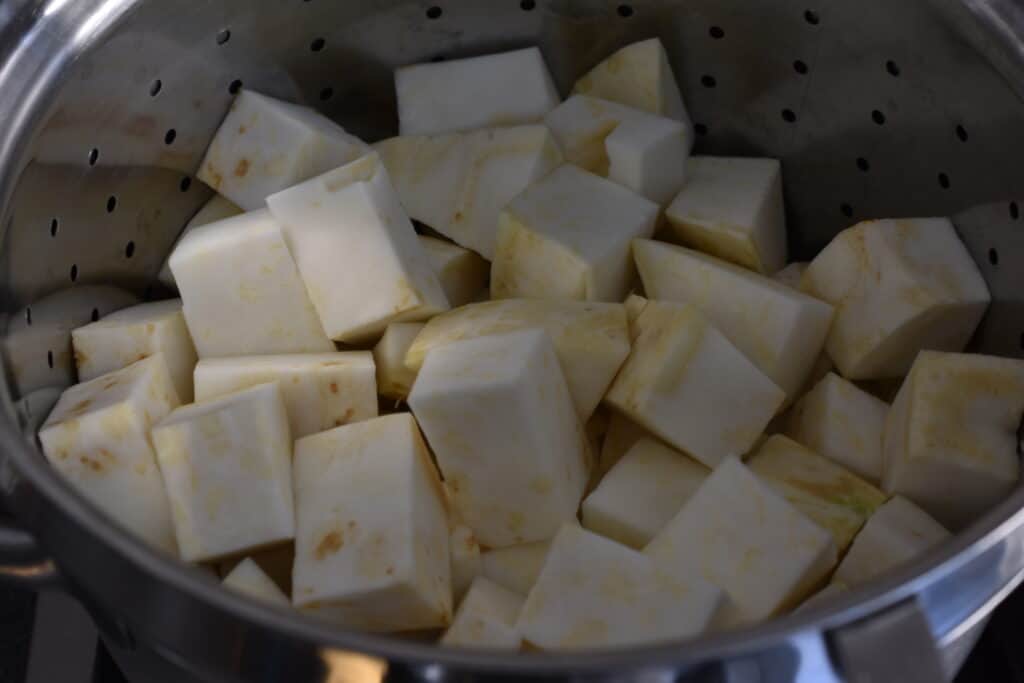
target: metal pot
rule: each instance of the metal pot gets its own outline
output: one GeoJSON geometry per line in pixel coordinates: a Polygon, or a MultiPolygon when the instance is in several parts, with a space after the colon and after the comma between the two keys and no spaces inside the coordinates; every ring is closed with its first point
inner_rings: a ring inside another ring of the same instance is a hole
{"type": "Polygon", "coordinates": [[[977,338],[977,349],[1007,355],[1024,354],[1024,227],[1020,162],[1024,153],[1024,11],[1011,0],[829,1],[755,0],[437,0],[437,5],[386,0],[5,0],[0,7],[0,204],[3,208],[0,285],[7,318],[0,471],[3,498],[32,536],[11,526],[0,533],[4,575],[23,582],[63,583],[88,605],[107,636],[124,649],[156,653],[184,677],[231,680],[334,680],[508,678],[722,681],[935,681],[947,677],[987,614],[1020,581],[1024,567],[1024,491],[1020,490],[976,524],[916,563],[830,603],[755,627],[666,646],[596,654],[503,656],[438,649],[429,644],[351,633],[220,590],[213,578],[145,548],[72,491],[46,464],[28,437],[58,391],[73,379],[66,332],[127,295],[99,284],[145,293],[181,225],[209,194],[190,177],[239,84],[281,97],[314,104],[359,135],[377,138],[395,129],[391,70],[394,65],[539,44],[564,93],[575,77],[622,44],[653,35],[663,38],[698,127],[698,151],[783,158],[793,253],[807,257],[857,217],[952,213],[996,300],[977,338]]]}

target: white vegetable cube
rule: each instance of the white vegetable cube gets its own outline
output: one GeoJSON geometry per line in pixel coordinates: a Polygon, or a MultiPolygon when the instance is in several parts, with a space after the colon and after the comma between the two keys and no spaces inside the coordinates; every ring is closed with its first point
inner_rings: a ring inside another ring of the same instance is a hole
{"type": "Polygon", "coordinates": [[[604,477],[596,488],[582,503],[582,522],[584,527],[633,548],[642,549],[667,524],[704,481],[710,472],[707,467],[650,438],[643,438],[634,445],[604,477]]]}
{"type": "Polygon", "coordinates": [[[223,579],[222,584],[227,587],[252,597],[280,606],[290,606],[290,600],[251,557],[246,557],[223,579]]]}
{"type": "Polygon", "coordinates": [[[451,577],[453,596],[456,603],[460,601],[473,582],[481,574],[481,549],[471,529],[467,525],[459,524],[452,529],[449,540],[451,563],[451,577]]]}
{"type": "Polygon", "coordinates": [[[608,427],[597,462],[598,473],[597,480],[603,478],[622,458],[634,445],[649,435],[648,431],[620,413],[612,410],[608,427]]]}
{"type": "Polygon", "coordinates": [[[774,615],[798,603],[826,577],[836,562],[837,550],[829,532],[813,522],[755,475],[736,458],[729,458],[719,465],[679,512],[644,550],[657,563],[681,574],[702,576],[725,590],[731,599],[728,611],[729,623],[750,623],[774,615]]]}
{"type": "Polygon", "coordinates": [[[786,421],[786,435],[871,482],[879,482],[882,477],[882,437],[889,405],[829,371],[794,407],[786,421]]]}
{"type": "Polygon", "coordinates": [[[508,126],[541,121],[546,113],[558,105],[560,99],[540,50],[534,47],[514,51],[436,63],[426,63],[395,69],[395,81],[401,135],[416,135],[463,131],[492,126],[508,126]]]}
{"type": "Polygon", "coordinates": [[[170,501],[176,536],[181,557],[188,561],[207,561],[294,538],[295,528],[291,475],[292,442],[283,400],[277,382],[260,385],[204,403],[184,406],[175,410],[152,430],[152,438],[170,501]]]}
{"type": "Polygon", "coordinates": [[[443,240],[425,236],[419,236],[419,240],[437,276],[451,306],[456,307],[472,303],[486,287],[489,276],[490,265],[475,252],[443,240]]]}
{"type": "Polygon", "coordinates": [[[373,631],[395,631],[448,626],[452,618],[452,600],[447,513],[440,482],[413,417],[405,412],[341,427],[298,440],[295,445],[296,555],[293,578],[293,604],[347,627],[373,631]]]}
{"type": "Polygon", "coordinates": [[[605,398],[606,402],[671,445],[685,452],[709,467],[714,467],[728,455],[746,453],[754,444],[784,399],[784,393],[717,330],[692,306],[651,301],[641,318],[649,321],[635,342],[631,353],[605,398]],[[657,306],[657,319],[650,318],[657,306]]]}
{"type": "Polygon", "coordinates": [[[852,380],[898,377],[906,374],[920,349],[962,351],[986,311],[990,298],[988,288],[950,221],[945,218],[866,221],[843,231],[810,263],[802,279],[802,290],[836,306],[836,316],[825,347],[843,376],[852,380]]]}
{"type": "Polygon", "coordinates": [[[424,323],[391,323],[373,350],[373,356],[376,366],[378,392],[383,396],[398,400],[404,400],[413,386],[417,373],[406,366],[404,361],[407,353],[416,338],[423,331],[424,323]]]}
{"type": "Polygon", "coordinates": [[[761,273],[773,274],[786,264],[787,241],[782,191],[781,164],[775,159],[753,158],[692,157],[687,165],[687,182],[665,212],[675,238],[694,248],[761,273]]]}
{"type": "Polygon", "coordinates": [[[801,284],[802,277],[809,264],[808,262],[793,262],[780,269],[772,276],[775,280],[792,288],[799,289],[801,284]]]}
{"type": "Polygon", "coordinates": [[[563,523],[575,516],[588,477],[585,437],[551,341],[544,331],[536,329],[451,343],[433,350],[426,358],[408,400],[437,458],[454,510],[484,546],[497,547],[551,538],[563,523]]]}
{"type": "Polygon", "coordinates": [[[66,478],[73,487],[112,518],[155,547],[173,553],[177,549],[168,500],[161,475],[149,437],[149,429],[179,404],[171,378],[161,354],[159,353],[120,370],[66,389],[38,433],[43,452],[52,466],[66,478]]]}
{"type": "Polygon", "coordinates": [[[621,301],[629,291],[635,271],[629,242],[635,237],[651,237],[660,210],[656,204],[614,183],[568,164],[560,167],[509,203],[499,218],[498,245],[492,265],[492,298],[519,297],[600,301],[621,301]]]}
{"type": "Polygon", "coordinates": [[[379,337],[390,322],[425,319],[449,308],[438,279],[390,182],[387,172],[375,152],[352,163],[268,197],[267,202],[271,212],[282,225],[289,246],[325,330],[332,339],[352,343],[379,337]]]}
{"type": "Polygon", "coordinates": [[[481,576],[486,578],[525,597],[529,593],[541,571],[550,548],[550,539],[542,541],[520,544],[487,550],[481,553],[481,576]]]}
{"type": "Polygon", "coordinates": [[[773,435],[762,444],[748,462],[748,468],[813,521],[831,533],[839,553],[844,552],[865,522],[887,498],[881,491],[838,465],[782,435],[773,435]]]}
{"type": "Polygon", "coordinates": [[[724,602],[723,591],[696,574],[687,575],[656,564],[643,554],[574,525],[565,525],[555,538],[543,568],[521,611],[518,627],[524,639],[533,645],[547,649],[587,649],[625,646],[681,639],[699,634],[712,624],[724,602]]]}
{"type": "Polygon", "coordinates": [[[482,577],[478,577],[474,581],[456,613],[452,624],[440,641],[442,645],[456,647],[519,650],[522,637],[515,626],[524,602],[524,597],[482,577]]]}
{"type": "Polygon", "coordinates": [[[419,136],[392,138],[376,145],[392,179],[403,205],[411,217],[426,224],[463,246],[491,260],[494,256],[498,227],[498,216],[505,205],[530,185],[545,176],[562,163],[562,154],[550,131],[543,124],[479,130],[469,133],[429,137],[419,136]]]}
{"type": "Polygon", "coordinates": [[[531,328],[543,328],[552,340],[579,416],[582,421],[588,420],[631,350],[624,307],[620,304],[561,302],[537,300],[504,300],[469,305],[433,318],[413,343],[406,356],[406,366],[418,372],[430,350],[454,341],[493,335],[531,328]]]}
{"type": "Polygon", "coordinates": [[[240,355],[334,351],[334,346],[323,330],[283,236],[281,229],[266,209],[244,214],[195,229],[181,241],[171,256],[169,262],[181,295],[186,323],[200,358],[240,355]]]}
{"type": "Polygon", "coordinates": [[[835,572],[832,582],[841,582],[851,586],[863,583],[910,560],[948,538],[949,532],[922,510],[898,494],[882,505],[867,522],[854,541],[849,551],[835,572]]]}
{"type": "Polygon", "coordinates": [[[646,240],[636,240],[633,245],[634,255],[647,295],[652,299],[686,302],[694,305],[741,351],[793,400],[799,395],[824,345],[833,317],[832,306],[751,271],[682,247],[646,240]]]}
{"type": "MultiPolygon", "coordinates": [[[[196,228],[204,225],[242,214],[243,210],[231,201],[220,195],[214,195],[208,202],[201,207],[185,226],[175,243],[174,247],[188,234],[196,228]]],[[[158,274],[158,280],[169,289],[176,290],[177,286],[170,268],[168,261],[165,261],[158,274]]]]}
{"type": "Polygon", "coordinates": [[[370,352],[336,352],[320,354],[293,354],[204,359],[195,368],[196,402],[205,401],[260,384],[278,381],[287,412],[291,434],[294,439],[335,427],[377,416],[378,408],[374,361],[370,352]]]}
{"type": "Polygon", "coordinates": [[[193,394],[192,373],[198,358],[182,313],[182,302],[176,299],[136,305],[113,313],[97,321],[72,331],[72,341],[79,380],[85,381],[124,367],[158,352],[162,354],[175,386],[177,396],[181,402],[191,402],[193,394]]]}
{"type": "Polygon", "coordinates": [[[649,113],[610,101],[584,95],[574,95],[550,113],[545,119],[569,162],[595,174],[603,176],[661,205],[668,204],[683,185],[691,145],[690,130],[683,122],[649,113]]]}
{"type": "Polygon", "coordinates": [[[969,354],[921,352],[904,382],[888,415],[883,439],[883,488],[889,493],[903,495],[921,507],[946,527],[956,530],[970,523],[1010,493],[1020,477],[1019,448],[1020,428],[1024,406],[1024,360],[969,354]]]}
{"type": "Polygon", "coordinates": [[[242,208],[249,211],[262,208],[268,195],[347,163],[366,153],[368,146],[322,115],[309,108],[278,100],[243,89],[238,94],[209,147],[197,173],[198,178],[242,208]]]}
{"type": "Polygon", "coordinates": [[[578,80],[574,86],[573,93],[585,94],[616,102],[658,115],[685,122],[689,125],[689,119],[679,88],[660,39],[653,38],[628,45],[615,52],[578,80]]]}
{"type": "MultiPolygon", "coordinates": [[[[257,551],[245,556],[252,559],[256,564],[278,587],[286,595],[291,595],[292,577],[292,570],[295,556],[294,547],[294,542],[286,542],[257,551]]],[[[235,555],[217,563],[217,570],[221,577],[225,577],[245,558],[235,555]]]]}

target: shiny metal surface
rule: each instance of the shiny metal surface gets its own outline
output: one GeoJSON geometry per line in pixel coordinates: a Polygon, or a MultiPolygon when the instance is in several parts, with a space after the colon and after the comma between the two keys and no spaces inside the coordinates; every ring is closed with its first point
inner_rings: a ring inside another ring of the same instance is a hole
{"type": "Polygon", "coordinates": [[[437,649],[420,643],[349,633],[221,591],[210,577],[151,551],[123,533],[58,479],[23,436],[29,392],[71,382],[70,365],[42,352],[66,348],[64,333],[102,300],[83,285],[111,285],[143,297],[178,230],[209,194],[189,176],[230,101],[233,83],[317,106],[357,134],[374,139],[395,131],[391,69],[398,64],[539,44],[564,95],[576,77],[621,44],[658,34],[665,43],[699,131],[697,152],[770,155],[783,159],[792,247],[796,256],[809,256],[838,230],[862,217],[952,213],[996,300],[975,344],[981,350],[1024,356],[1024,203],[1010,203],[1024,194],[1021,80],[1024,69],[1024,19],[1008,0],[951,0],[828,2],[717,0],[610,2],[603,0],[438,0],[439,17],[422,2],[295,0],[4,0],[0,5],[0,226],[0,308],[6,313],[4,415],[0,417],[1,495],[57,560],[66,583],[85,601],[107,638],[126,651],[153,651],[198,679],[371,681],[409,678],[433,682],[458,678],[731,681],[839,681],[855,675],[858,659],[838,657],[836,644],[879,636],[919,638],[922,626],[940,648],[960,642],[1020,579],[1024,561],[1024,492],[1019,491],[978,523],[919,562],[830,603],[753,628],[672,646],[588,655],[502,657],[437,649]],[[85,291],[87,299],[37,337],[24,313],[85,291]],[[892,636],[892,621],[875,619],[906,603],[919,609],[905,636],[892,636]]]}

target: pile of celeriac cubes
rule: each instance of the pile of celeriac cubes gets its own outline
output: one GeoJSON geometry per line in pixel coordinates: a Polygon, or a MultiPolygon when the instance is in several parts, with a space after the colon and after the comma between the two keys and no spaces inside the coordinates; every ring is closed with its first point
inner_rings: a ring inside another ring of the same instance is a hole
{"type": "Polygon", "coordinates": [[[1017,431],[1024,408],[1024,361],[961,353],[989,305],[987,287],[947,218],[866,221],[840,233],[811,263],[787,263],[781,167],[775,159],[691,157],[692,128],[662,46],[656,38],[624,47],[584,76],[562,103],[538,49],[401,68],[395,74],[401,135],[369,146],[313,110],[242,90],[209,147],[198,176],[219,193],[188,225],[160,278],[182,298],[124,308],[72,333],[80,384],[67,389],[39,434],[45,455],[84,495],[139,537],[187,562],[214,568],[231,588],[355,629],[379,632],[442,632],[445,645],[513,650],[611,647],[676,639],[765,619],[867,580],[919,554],[975,519],[1009,492],[1018,480],[1017,431]]]}

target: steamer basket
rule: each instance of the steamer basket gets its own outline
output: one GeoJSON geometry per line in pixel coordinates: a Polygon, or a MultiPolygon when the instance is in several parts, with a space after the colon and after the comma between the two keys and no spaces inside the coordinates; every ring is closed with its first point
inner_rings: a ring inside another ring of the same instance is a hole
{"type": "Polygon", "coordinates": [[[160,662],[170,680],[319,680],[367,682],[408,677],[428,681],[511,678],[695,681],[937,681],[954,671],[988,613],[1020,580],[1024,564],[1024,492],[1019,491],[975,525],[917,563],[833,602],[749,629],[674,645],[591,655],[496,655],[441,650],[427,644],[346,632],[221,591],[210,577],[151,552],[115,527],[52,473],[28,437],[73,375],[67,330],[137,298],[158,296],[154,276],[182,225],[210,194],[191,176],[239,85],[319,108],[357,134],[373,140],[396,132],[392,67],[539,44],[564,95],[578,75],[625,43],[657,35],[664,41],[698,130],[697,152],[782,158],[792,254],[808,258],[844,226],[868,217],[950,214],[992,289],[994,303],[974,343],[978,351],[1017,356],[1024,354],[1024,211],[1024,125],[1024,10],[1012,0],[682,0],[436,0],[437,4],[365,0],[5,0],[0,6],[0,205],[3,217],[0,286],[4,312],[5,412],[0,418],[0,493],[28,533],[10,524],[0,531],[0,572],[23,583],[61,584],[83,600],[119,651],[160,662]]]}

